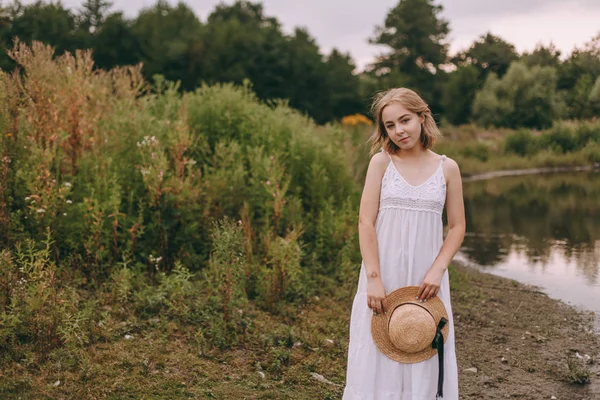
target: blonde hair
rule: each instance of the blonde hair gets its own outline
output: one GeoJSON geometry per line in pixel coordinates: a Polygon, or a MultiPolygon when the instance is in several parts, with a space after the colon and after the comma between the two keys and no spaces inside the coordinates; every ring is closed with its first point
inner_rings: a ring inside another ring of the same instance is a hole
{"type": "Polygon", "coordinates": [[[431,148],[442,135],[438,128],[430,110],[427,104],[416,92],[407,88],[394,88],[377,94],[374,99],[371,110],[376,122],[376,129],[371,136],[368,141],[372,143],[370,151],[371,157],[380,148],[390,154],[394,154],[400,149],[389,137],[382,118],[383,109],[387,106],[395,102],[399,103],[409,111],[423,117],[424,119],[421,130],[420,142],[426,150],[431,148]]]}

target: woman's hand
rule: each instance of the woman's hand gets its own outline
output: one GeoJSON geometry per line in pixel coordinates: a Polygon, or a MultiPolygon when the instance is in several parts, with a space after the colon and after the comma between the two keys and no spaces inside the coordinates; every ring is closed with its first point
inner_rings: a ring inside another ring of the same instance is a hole
{"type": "Polygon", "coordinates": [[[429,270],[424,278],[423,282],[420,287],[417,296],[417,300],[426,301],[431,298],[436,296],[439,292],[440,287],[442,278],[444,273],[444,270],[438,267],[433,266],[429,270]]]}
{"type": "Polygon", "coordinates": [[[367,303],[368,307],[372,309],[376,315],[380,315],[385,311],[383,307],[383,301],[386,295],[384,286],[382,281],[380,277],[368,277],[367,299],[367,303]]]}

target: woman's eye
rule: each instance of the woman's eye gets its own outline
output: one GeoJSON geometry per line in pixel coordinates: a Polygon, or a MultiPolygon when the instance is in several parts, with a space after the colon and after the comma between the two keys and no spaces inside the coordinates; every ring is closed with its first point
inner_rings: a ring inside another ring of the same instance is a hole
{"type": "Polygon", "coordinates": [[[406,119],[401,122],[403,123],[408,123],[406,122],[410,121],[410,119],[406,119]]]}

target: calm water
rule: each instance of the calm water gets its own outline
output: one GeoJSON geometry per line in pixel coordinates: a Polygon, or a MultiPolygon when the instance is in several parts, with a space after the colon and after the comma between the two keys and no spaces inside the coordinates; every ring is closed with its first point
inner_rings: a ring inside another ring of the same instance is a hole
{"type": "Polygon", "coordinates": [[[570,304],[593,311],[600,317],[600,174],[588,173],[557,174],[508,177],[465,183],[464,187],[467,227],[464,245],[459,256],[479,265],[488,272],[538,286],[551,297],[560,299],[570,304]]]}

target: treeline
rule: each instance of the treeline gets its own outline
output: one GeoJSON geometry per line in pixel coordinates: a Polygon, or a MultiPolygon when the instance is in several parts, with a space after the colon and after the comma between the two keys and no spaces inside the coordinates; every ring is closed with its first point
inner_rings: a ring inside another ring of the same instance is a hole
{"type": "Polygon", "coordinates": [[[486,126],[547,128],[557,119],[588,119],[600,115],[600,34],[565,58],[553,45],[539,46],[531,52],[519,54],[512,44],[491,33],[484,34],[467,49],[456,55],[448,54],[449,22],[440,17],[442,6],[431,0],[401,0],[387,15],[382,25],[375,28],[373,37],[364,39],[387,49],[359,75],[351,57],[335,49],[323,55],[314,39],[305,29],[298,28],[291,34],[285,34],[278,19],[265,14],[261,3],[238,1],[231,5],[220,4],[202,22],[184,2],[174,7],[164,0],[142,10],[132,20],[111,9],[111,2],[104,0],[86,0],[78,10],[68,10],[59,3],[37,2],[28,6],[16,1],[0,10],[0,69],[11,70],[16,65],[7,55],[15,36],[28,43],[37,40],[53,45],[59,53],[92,48],[96,67],[108,70],[116,66],[143,63],[143,75],[150,81],[157,73],[172,81],[180,81],[181,90],[192,91],[204,83],[231,82],[242,85],[247,79],[260,100],[288,99],[291,106],[308,114],[321,124],[355,113],[366,113],[370,97],[375,91],[395,86],[408,86],[422,94],[437,115],[453,125],[474,122],[486,126]]]}

